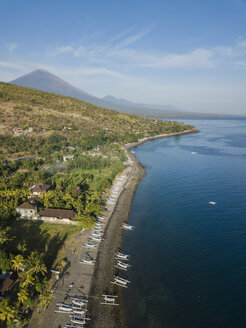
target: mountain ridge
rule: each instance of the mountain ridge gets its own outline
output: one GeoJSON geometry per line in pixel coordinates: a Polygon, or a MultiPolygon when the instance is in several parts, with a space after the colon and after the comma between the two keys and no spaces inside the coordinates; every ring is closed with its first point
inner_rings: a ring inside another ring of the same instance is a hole
{"type": "Polygon", "coordinates": [[[122,104],[124,104],[130,106],[145,108],[151,108],[161,110],[171,110],[180,112],[184,112],[185,111],[181,109],[171,105],[164,105],[148,104],[144,104],[140,103],[132,102],[126,99],[122,98],[117,98],[111,95],[108,95],[102,98],[102,99],[117,103],[122,104]]]}
{"type": "Polygon", "coordinates": [[[200,114],[183,111],[173,106],[167,105],[159,106],[161,105],[150,105],[131,102],[125,99],[118,99],[109,95],[105,97],[101,98],[96,97],[74,86],[62,79],[44,69],[37,69],[18,78],[9,82],[11,84],[15,84],[24,87],[31,88],[64,96],[69,96],[92,104],[98,106],[119,111],[125,113],[138,115],[147,117],[162,118],[174,118],[197,117],[213,117],[216,115],[200,114]]]}

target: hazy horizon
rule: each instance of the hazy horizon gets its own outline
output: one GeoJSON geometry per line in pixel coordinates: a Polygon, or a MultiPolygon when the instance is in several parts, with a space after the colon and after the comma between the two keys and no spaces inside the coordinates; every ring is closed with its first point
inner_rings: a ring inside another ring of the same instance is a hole
{"type": "Polygon", "coordinates": [[[13,1],[0,4],[0,26],[4,32],[0,38],[0,80],[6,82],[13,80],[36,69],[45,69],[84,91],[101,98],[109,94],[117,98],[123,98],[133,102],[162,105],[171,105],[187,111],[237,115],[246,115],[246,78],[245,74],[246,66],[246,2],[242,0],[230,0],[207,2],[199,0],[177,1],[126,1],[120,4],[114,1],[64,2],[55,0],[51,3],[46,0],[41,3],[13,1]]]}

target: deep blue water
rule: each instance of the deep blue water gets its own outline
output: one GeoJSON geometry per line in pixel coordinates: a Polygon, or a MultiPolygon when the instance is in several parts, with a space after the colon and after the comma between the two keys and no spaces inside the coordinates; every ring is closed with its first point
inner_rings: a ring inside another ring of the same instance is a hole
{"type": "Polygon", "coordinates": [[[125,275],[132,281],[129,288],[123,291],[123,296],[127,328],[149,328],[246,328],[246,120],[182,120],[197,127],[201,133],[152,141],[133,149],[146,170],[146,176],[138,186],[131,209],[129,222],[135,226],[135,231],[125,233],[123,247],[131,257],[130,262],[132,266],[125,275]],[[210,205],[208,201],[215,201],[216,205],[210,205]]]}

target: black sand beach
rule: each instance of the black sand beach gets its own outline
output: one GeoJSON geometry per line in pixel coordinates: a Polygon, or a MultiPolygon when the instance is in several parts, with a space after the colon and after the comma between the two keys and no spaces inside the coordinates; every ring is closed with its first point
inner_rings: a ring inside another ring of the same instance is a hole
{"type": "MultiPolygon", "coordinates": [[[[100,245],[91,285],[88,308],[91,319],[89,326],[91,328],[120,328],[124,327],[124,319],[122,313],[121,301],[120,300],[121,296],[120,292],[121,288],[116,286],[111,283],[116,272],[117,272],[114,266],[115,262],[115,254],[122,244],[124,230],[121,229],[122,223],[128,220],[128,218],[134,194],[139,183],[145,174],[145,170],[139,161],[130,150],[131,148],[151,140],[159,138],[168,137],[176,135],[180,135],[197,132],[195,131],[189,130],[182,133],[178,133],[166,135],[162,135],[146,138],[138,142],[125,145],[125,148],[127,155],[132,163],[132,168],[127,177],[127,181],[117,201],[114,211],[111,216],[104,234],[105,241],[100,245]],[[101,296],[106,293],[118,295],[120,306],[113,306],[101,305],[100,302],[101,296]]],[[[120,275],[124,277],[121,271],[120,275]]]]}

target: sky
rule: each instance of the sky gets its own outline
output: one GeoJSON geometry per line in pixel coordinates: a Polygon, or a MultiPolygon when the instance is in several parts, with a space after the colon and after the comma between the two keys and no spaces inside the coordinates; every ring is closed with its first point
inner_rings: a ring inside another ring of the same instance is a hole
{"type": "Polygon", "coordinates": [[[120,0],[9,0],[0,0],[0,81],[8,82],[35,69],[45,69],[86,92],[98,97],[109,95],[148,104],[171,105],[189,111],[246,115],[246,0],[120,0]]]}

